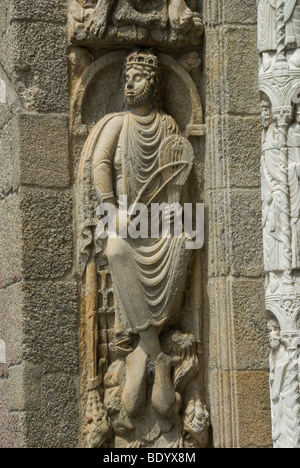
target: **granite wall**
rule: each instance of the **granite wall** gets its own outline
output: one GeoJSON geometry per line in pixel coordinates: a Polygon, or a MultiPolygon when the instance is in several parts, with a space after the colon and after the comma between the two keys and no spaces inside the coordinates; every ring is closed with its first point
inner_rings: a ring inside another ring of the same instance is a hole
{"type": "Polygon", "coordinates": [[[0,272],[0,338],[6,345],[6,363],[0,363],[0,447],[76,447],[79,443],[78,366],[78,349],[77,290],[73,266],[72,182],[73,177],[69,157],[69,110],[67,32],[67,2],[63,0],[38,0],[31,2],[20,0],[1,0],[0,41],[0,74],[2,93],[0,120],[0,247],[1,251],[0,272]]]}
{"type": "MultiPolygon", "coordinates": [[[[5,363],[0,363],[0,447],[80,447],[79,368],[79,309],[74,265],[73,198],[72,190],[74,178],[69,131],[70,103],[68,61],[67,0],[0,0],[0,252],[0,340],[5,343],[5,363]]],[[[206,117],[207,131],[205,172],[206,246],[202,285],[205,299],[204,324],[204,359],[206,370],[206,398],[212,421],[212,445],[216,447],[271,447],[270,407],[268,385],[268,340],[264,307],[264,277],[262,259],[260,172],[260,148],[261,134],[257,85],[256,0],[204,0],[204,19],[206,26],[206,117]]]]}

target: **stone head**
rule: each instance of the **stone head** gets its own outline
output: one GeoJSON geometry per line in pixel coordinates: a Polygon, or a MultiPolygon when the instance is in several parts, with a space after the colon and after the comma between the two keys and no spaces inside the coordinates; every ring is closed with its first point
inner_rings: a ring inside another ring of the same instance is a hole
{"type": "Polygon", "coordinates": [[[268,328],[270,335],[270,345],[272,349],[276,349],[280,344],[281,340],[281,335],[280,326],[276,319],[271,319],[268,323],[268,328]]]}
{"type": "Polygon", "coordinates": [[[127,57],[125,63],[125,77],[126,81],[125,88],[125,95],[128,105],[133,108],[142,106],[151,102],[154,107],[158,107],[159,103],[160,68],[159,70],[158,58],[149,50],[133,50],[127,57]]]}
{"type": "Polygon", "coordinates": [[[262,124],[264,129],[267,130],[271,124],[273,119],[272,116],[272,106],[270,101],[267,97],[263,97],[261,101],[261,114],[262,124]]]}
{"type": "Polygon", "coordinates": [[[296,104],[295,109],[295,117],[296,123],[300,125],[300,104],[296,104]]]}

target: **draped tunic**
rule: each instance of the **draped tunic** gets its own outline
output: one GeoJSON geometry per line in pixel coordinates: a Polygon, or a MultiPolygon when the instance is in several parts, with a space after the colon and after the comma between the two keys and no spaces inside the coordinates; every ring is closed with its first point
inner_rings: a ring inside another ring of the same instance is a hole
{"type": "MultiPolygon", "coordinates": [[[[119,319],[125,332],[139,333],[151,326],[160,327],[174,316],[180,307],[188,263],[190,259],[190,250],[186,249],[187,236],[183,233],[178,239],[171,235],[166,238],[161,236],[157,239],[129,238],[108,238],[105,242],[105,250],[113,280],[114,288],[118,306],[119,319]]],[[[107,117],[95,127],[91,134],[86,146],[86,158],[95,160],[98,151],[105,150],[99,147],[98,142],[108,124],[114,129],[114,120],[119,132],[114,153],[111,158],[112,162],[109,170],[107,160],[98,166],[94,176],[94,186],[101,186],[104,179],[110,179],[115,200],[118,201],[121,195],[127,195],[128,205],[138,202],[148,206],[149,216],[152,203],[168,202],[168,190],[175,180],[169,179],[163,167],[173,164],[171,151],[168,160],[162,164],[160,156],[162,144],[170,135],[178,135],[178,128],[174,120],[162,111],[155,110],[144,118],[128,112],[107,117]]],[[[183,171],[190,172],[190,167],[183,166],[183,171]]]]}

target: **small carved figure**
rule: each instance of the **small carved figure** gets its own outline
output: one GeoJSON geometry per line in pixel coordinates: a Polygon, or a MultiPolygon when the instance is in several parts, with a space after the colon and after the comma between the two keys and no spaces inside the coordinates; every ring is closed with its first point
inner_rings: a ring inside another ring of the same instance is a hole
{"type": "Polygon", "coordinates": [[[300,267],[300,106],[299,103],[296,107],[295,116],[296,121],[290,126],[288,134],[288,147],[289,169],[289,183],[291,215],[292,231],[292,267],[296,269],[300,267]]]}
{"type": "Polygon", "coordinates": [[[258,7],[258,43],[260,52],[266,52],[276,50],[276,25],[275,21],[276,17],[276,0],[259,0],[258,7]]]}
{"type": "Polygon", "coordinates": [[[262,122],[264,129],[263,134],[262,145],[263,153],[261,161],[262,185],[263,215],[264,262],[266,271],[284,271],[283,258],[283,254],[284,248],[282,232],[282,198],[281,183],[280,160],[280,150],[278,142],[278,129],[273,121],[271,103],[267,97],[263,97],[261,104],[262,122]]]}
{"type": "Polygon", "coordinates": [[[297,49],[291,58],[291,63],[295,65],[296,67],[300,67],[300,6],[300,0],[285,0],[285,16],[284,18],[286,26],[286,44],[294,48],[296,47],[297,49]]]}

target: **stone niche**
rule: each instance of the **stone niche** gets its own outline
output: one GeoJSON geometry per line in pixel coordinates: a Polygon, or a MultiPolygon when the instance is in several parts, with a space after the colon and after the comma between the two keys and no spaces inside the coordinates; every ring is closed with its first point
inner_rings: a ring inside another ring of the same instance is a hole
{"type": "Polygon", "coordinates": [[[82,428],[83,442],[85,447],[147,448],[170,447],[206,447],[209,442],[209,416],[204,400],[202,350],[202,244],[195,250],[186,249],[187,233],[180,240],[175,237],[133,240],[97,238],[100,217],[96,214],[99,203],[110,202],[120,210],[120,196],[127,196],[129,204],[142,203],[149,208],[152,203],[200,203],[203,184],[204,140],[205,131],[201,93],[203,89],[203,21],[195,2],[173,1],[138,2],[132,1],[80,2],[72,1],[70,12],[70,35],[73,46],[70,55],[72,83],[72,145],[76,162],[77,262],[81,300],[82,358],[81,402],[84,416],[82,428]]]}

